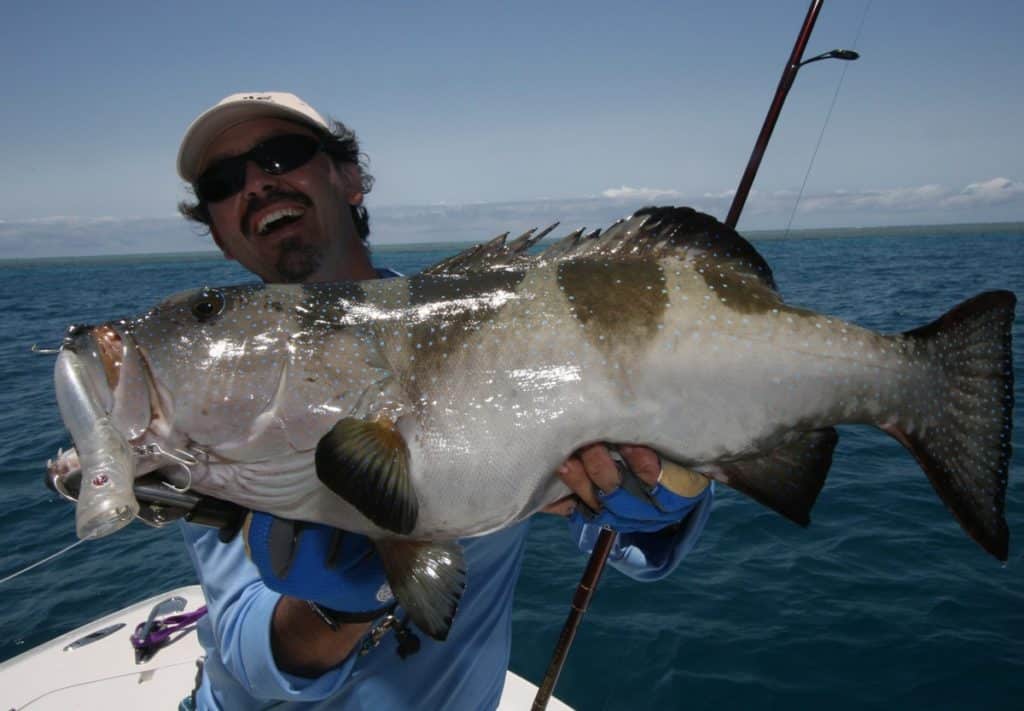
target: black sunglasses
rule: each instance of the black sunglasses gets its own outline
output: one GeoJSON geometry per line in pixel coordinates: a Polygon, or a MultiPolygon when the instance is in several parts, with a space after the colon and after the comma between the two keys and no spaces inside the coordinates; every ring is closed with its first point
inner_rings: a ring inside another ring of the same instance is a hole
{"type": "Polygon", "coordinates": [[[221,160],[212,165],[198,177],[194,184],[195,194],[202,202],[218,202],[238,193],[244,187],[247,162],[252,161],[264,172],[271,175],[280,175],[296,169],[308,163],[322,147],[321,141],[313,136],[298,134],[287,134],[269,138],[253,147],[246,153],[221,160]]]}

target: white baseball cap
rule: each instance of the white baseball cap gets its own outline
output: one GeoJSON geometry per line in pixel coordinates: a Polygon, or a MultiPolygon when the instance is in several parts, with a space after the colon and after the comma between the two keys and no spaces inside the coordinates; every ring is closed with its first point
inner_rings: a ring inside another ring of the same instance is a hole
{"type": "Polygon", "coordinates": [[[329,131],[329,126],[323,116],[296,95],[285,92],[251,92],[233,94],[224,98],[193,121],[182,140],[177,157],[177,171],[181,178],[191,184],[197,179],[200,162],[211,141],[232,126],[256,118],[280,118],[305,124],[317,129],[329,131]]]}

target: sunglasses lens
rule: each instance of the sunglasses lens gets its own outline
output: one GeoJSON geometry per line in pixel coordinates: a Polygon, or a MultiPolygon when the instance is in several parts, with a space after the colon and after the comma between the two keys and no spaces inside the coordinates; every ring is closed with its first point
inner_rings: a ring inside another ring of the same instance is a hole
{"type": "Polygon", "coordinates": [[[245,166],[244,162],[236,162],[231,159],[217,164],[200,176],[195,183],[195,193],[200,200],[207,202],[217,202],[225,199],[241,190],[244,183],[244,174],[245,166]]]}
{"type": "Polygon", "coordinates": [[[296,134],[279,136],[269,139],[258,146],[251,151],[252,158],[264,172],[274,175],[278,175],[295,169],[307,163],[316,153],[320,146],[320,141],[310,136],[296,134]]]}
{"type": "Polygon", "coordinates": [[[204,202],[217,202],[228,198],[237,193],[244,187],[246,164],[250,160],[256,163],[263,172],[272,175],[279,175],[297,169],[311,160],[320,148],[319,140],[311,136],[293,134],[274,137],[259,144],[245,154],[223,160],[213,165],[197,179],[194,186],[197,197],[204,202]]]}

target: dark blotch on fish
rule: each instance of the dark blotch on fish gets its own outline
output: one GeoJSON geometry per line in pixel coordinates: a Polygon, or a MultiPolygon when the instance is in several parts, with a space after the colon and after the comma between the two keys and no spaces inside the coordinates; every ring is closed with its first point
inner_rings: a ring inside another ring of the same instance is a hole
{"type": "Polygon", "coordinates": [[[647,343],[654,339],[668,304],[668,296],[665,290],[665,276],[660,265],[652,261],[621,261],[613,263],[605,260],[580,259],[560,263],[558,267],[558,283],[566,297],[572,312],[583,327],[589,342],[610,359],[627,359],[636,352],[636,343],[647,343]]]}
{"type": "MultiPolygon", "coordinates": [[[[521,270],[501,270],[477,272],[473,277],[421,275],[413,276],[408,280],[409,302],[412,306],[450,302],[447,310],[416,323],[410,324],[410,345],[416,356],[411,372],[419,378],[439,373],[443,369],[446,355],[457,353],[467,338],[478,333],[482,323],[492,321],[501,308],[495,306],[493,297],[500,292],[514,292],[525,275],[521,270]]],[[[418,391],[414,383],[405,382],[410,391],[418,391]]]]}

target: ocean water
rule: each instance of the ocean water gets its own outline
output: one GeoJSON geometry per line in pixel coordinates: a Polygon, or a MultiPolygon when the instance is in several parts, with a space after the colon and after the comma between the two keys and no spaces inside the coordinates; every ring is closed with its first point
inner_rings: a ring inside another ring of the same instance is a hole
{"type": "MultiPolygon", "coordinates": [[[[723,487],[701,543],[670,578],[653,584],[638,584],[608,569],[575,642],[556,694],[579,709],[658,709],[807,708],[854,709],[1024,709],[1024,486],[1021,459],[1024,439],[1017,424],[1007,504],[1012,546],[1008,565],[999,565],[964,535],[908,453],[894,441],[870,428],[842,427],[834,463],[807,530],[723,487]]],[[[31,345],[57,346],[67,325],[137,313],[173,291],[193,286],[247,282],[248,276],[231,262],[206,256],[51,261],[0,265],[0,578],[75,541],[72,508],[43,486],[44,461],[69,442],[57,413],[52,384],[53,358],[30,353],[31,345]]],[[[982,226],[961,229],[823,239],[753,240],[772,266],[786,300],[891,333],[928,323],[958,302],[986,289],[1005,288],[1024,295],[1024,231],[986,232],[982,226]]],[[[126,604],[195,580],[175,527],[157,531],[135,523],[115,536],[88,543],[0,587],[0,661],[126,604]]],[[[533,524],[513,619],[512,669],[536,682],[542,677],[585,560],[575,552],[560,520],[544,517],[533,524]]],[[[409,274],[453,252],[450,245],[379,249],[377,260],[409,274]]],[[[1019,316],[1014,329],[1018,421],[1024,386],[1024,330],[1019,316]]]]}

